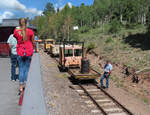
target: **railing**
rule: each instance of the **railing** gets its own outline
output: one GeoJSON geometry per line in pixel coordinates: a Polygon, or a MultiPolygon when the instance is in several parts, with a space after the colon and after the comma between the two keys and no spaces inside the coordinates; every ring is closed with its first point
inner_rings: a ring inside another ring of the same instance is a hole
{"type": "Polygon", "coordinates": [[[43,94],[42,79],[41,80],[40,65],[39,54],[35,53],[32,58],[32,59],[29,72],[28,76],[28,80],[26,86],[25,92],[24,95],[23,104],[21,110],[21,115],[47,115],[45,103],[43,94]]]}

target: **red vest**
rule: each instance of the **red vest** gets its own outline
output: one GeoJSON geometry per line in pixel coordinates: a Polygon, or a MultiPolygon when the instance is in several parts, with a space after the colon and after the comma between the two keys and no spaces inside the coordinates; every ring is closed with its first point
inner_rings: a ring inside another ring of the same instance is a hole
{"type": "Polygon", "coordinates": [[[17,54],[20,56],[25,56],[23,55],[28,56],[32,56],[33,54],[33,50],[32,37],[34,37],[34,34],[32,30],[27,28],[26,31],[27,36],[27,40],[25,41],[23,41],[23,36],[21,34],[22,29],[15,29],[14,32],[14,36],[17,40],[17,47],[16,45],[17,49],[17,54]]]}

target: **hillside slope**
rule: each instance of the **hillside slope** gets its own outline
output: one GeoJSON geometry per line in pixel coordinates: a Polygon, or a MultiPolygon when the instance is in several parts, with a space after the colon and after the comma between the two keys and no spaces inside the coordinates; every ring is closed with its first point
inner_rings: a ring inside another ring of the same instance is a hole
{"type": "Polygon", "coordinates": [[[104,65],[105,61],[109,59],[113,65],[113,69],[114,68],[112,73],[111,78],[117,86],[122,88],[131,93],[146,103],[150,105],[150,75],[149,77],[150,71],[150,56],[149,58],[150,52],[150,45],[149,34],[146,33],[146,29],[145,28],[141,26],[137,26],[136,28],[126,30],[122,28],[117,34],[108,34],[107,32],[107,28],[104,29],[106,30],[102,30],[102,28],[100,28],[88,31],[87,33],[83,33],[79,35],[80,40],[86,42],[86,46],[87,48],[96,47],[90,51],[88,55],[88,58],[92,60],[89,61],[91,62],[91,66],[99,71],[103,72],[103,71],[100,67],[100,65],[104,65]],[[137,76],[138,76],[139,82],[137,83],[133,83],[133,77],[135,73],[135,72],[139,72],[137,76]],[[128,76],[124,73],[126,73],[125,69],[128,68],[130,75],[128,76]]]}

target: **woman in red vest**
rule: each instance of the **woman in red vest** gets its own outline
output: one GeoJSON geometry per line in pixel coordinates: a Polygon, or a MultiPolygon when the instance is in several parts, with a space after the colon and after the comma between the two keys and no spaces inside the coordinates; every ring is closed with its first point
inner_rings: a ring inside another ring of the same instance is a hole
{"type": "Polygon", "coordinates": [[[31,61],[31,60],[33,53],[33,45],[35,48],[36,49],[34,38],[34,32],[30,29],[26,27],[27,23],[27,20],[25,18],[21,18],[20,17],[19,22],[20,27],[19,27],[14,30],[14,36],[17,40],[17,53],[18,57],[17,58],[19,66],[19,91],[23,91],[24,86],[25,88],[25,82],[26,84],[29,69],[31,61]]]}

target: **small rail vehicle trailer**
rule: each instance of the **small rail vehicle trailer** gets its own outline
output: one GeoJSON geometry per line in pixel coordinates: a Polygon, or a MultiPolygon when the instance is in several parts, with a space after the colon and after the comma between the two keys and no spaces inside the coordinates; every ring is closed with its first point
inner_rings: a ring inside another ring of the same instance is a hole
{"type": "Polygon", "coordinates": [[[59,47],[60,43],[55,42],[54,44],[51,44],[49,53],[51,53],[49,54],[53,57],[59,56],[59,47]]]}
{"type": "Polygon", "coordinates": [[[45,52],[49,52],[50,50],[51,45],[54,44],[54,39],[45,39],[44,42],[44,50],[45,52]]]}
{"type": "Polygon", "coordinates": [[[59,47],[59,64],[62,71],[67,70],[68,70],[68,71],[71,75],[73,77],[76,79],[82,80],[95,79],[100,76],[99,73],[92,69],[90,66],[89,60],[83,55],[85,55],[84,50],[84,42],[67,41],[64,41],[59,47]]]}

